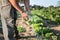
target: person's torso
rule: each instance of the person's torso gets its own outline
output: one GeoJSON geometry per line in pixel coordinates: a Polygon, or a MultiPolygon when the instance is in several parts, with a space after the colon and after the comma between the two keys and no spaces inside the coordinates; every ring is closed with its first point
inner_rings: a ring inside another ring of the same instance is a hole
{"type": "Polygon", "coordinates": [[[2,4],[1,0],[0,1],[0,6],[1,8],[2,4]]]}
{"type": "Polygon", "coordinates": [[[8,17],[10,17],[10,13],[12,16],[13,12],[12,13],[13,10],[11,5],[10,2],[7,0],[0,0],[0,16],[2,12],[2,14],[3,14],[5,18],[8,17]],[[11,10],[11,9],[12,9],[12,10],[11,10]]]}
{"type": "Polygon", "coordinates": [[[0,0],[0,7],[8,5],[10,5],[9,1],[7,0],[0,0]]]}

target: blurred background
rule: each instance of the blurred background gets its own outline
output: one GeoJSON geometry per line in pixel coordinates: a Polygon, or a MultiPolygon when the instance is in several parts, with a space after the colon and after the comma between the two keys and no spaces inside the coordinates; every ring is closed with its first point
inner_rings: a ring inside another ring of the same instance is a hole
{"type": "MultiPolygon", "coordinates": [[[[30,0],[30,9],[32,13],[33,16],[32,17],[30,21],[29,21],[31,25],[32,25],[34,29],[36,34],[38,37],[37,39],[40,40],[60,40],[60,0],[30,0]]],[[[24,6],[24,4],[21,4],[21,6],[24,10],[25,9],[24,6]]]]}

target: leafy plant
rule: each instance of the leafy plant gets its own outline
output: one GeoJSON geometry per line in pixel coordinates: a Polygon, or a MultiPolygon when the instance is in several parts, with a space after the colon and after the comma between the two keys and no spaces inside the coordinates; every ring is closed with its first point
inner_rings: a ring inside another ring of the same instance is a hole
{"type": "Polygon", "coordinates": [[[50,30],[52,29],[47,28],[50,27],[46,25],[50,24],[56,24],[54,25],[59,24],[60,24],[60,6],[58,7],[51,6],[47,7],[43,7],[35,5],[36,6],[31,6],[33,7],[29,6],[31,7],[32,11],[31,9],[32,15],[29,21],[30,25],[32,25],[35,31],[36,35],[42,36],[46,38],[44,39],[47,40],[51,38],[53,35],[54,37],[52,38],[55,40],[54,38],[56,37],[57,40],[57,36],[56,35],[54,36],[54,33],[50,30]],[[46,23],[47,23],[48,24],[46,24],[46,23]]]}
{"type": "Polygon", "coordinates": [[[58,40],[58,38],[55,34],[53,37],[52,35],[52,39],[54,40],[58,40]]]}
{"type": "Polygon", "coordinates": [[[19,32],[26,32],[26,29],[20,26],[18,26],[17,29],[19,32]]]}
{"type": "Polygon", "coordinates": [[[54,33],[49,28],[44,26],[44,23],[42,22],[42,19],[40,20],[40,18],[37,15],[33,15],[29,22],[33,27],[36,33],[36,35],[39,35],[45,37],[45,38],[50,39],[52,37],[52,35],[54,35],[54,33]],[[38,22],[39,21],[39,22],[38,22]],[[31,23],[30,22],[31,22],[31,23]]]}
{"type": "Polygon", "coordinates": [[[46,38],[50,38],[53,34],[51,31],[50,33],[46,33],[45,36],[46,38]]]}

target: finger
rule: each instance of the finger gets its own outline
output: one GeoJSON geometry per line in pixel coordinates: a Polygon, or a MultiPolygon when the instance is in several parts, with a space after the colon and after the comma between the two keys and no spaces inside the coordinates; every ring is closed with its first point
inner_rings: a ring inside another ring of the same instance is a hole
{"type": "Polygon", "coordinates": [[[24,17],[24,18],[27,22],[28,18],[28,17],[24,17]]]}

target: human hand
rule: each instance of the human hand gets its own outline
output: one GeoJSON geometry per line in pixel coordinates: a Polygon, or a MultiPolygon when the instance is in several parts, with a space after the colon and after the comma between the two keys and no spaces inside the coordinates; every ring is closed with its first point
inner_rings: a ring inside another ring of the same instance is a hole
{"type": "Polygon", "coordinates": [[[21,15],[24,20],[28,20],[28,16],[27,13],[23,12],[21,15]]]}

